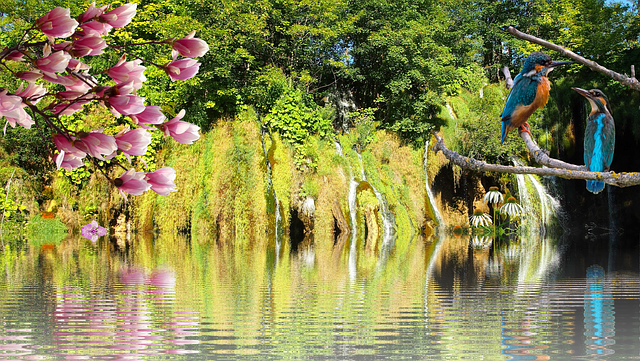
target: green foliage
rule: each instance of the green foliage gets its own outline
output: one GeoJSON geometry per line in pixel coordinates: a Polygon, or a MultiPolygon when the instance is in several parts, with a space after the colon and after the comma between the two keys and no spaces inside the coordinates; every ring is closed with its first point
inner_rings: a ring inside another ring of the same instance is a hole
{"type": "Polygon", "coordinates": [[[4,212],[5,219],[11,217],[14,213],[24,211],[26,208],[26,206],[15,201],[11,195],[7,196],[5,189],[2,187],[0,187],[0,218],[4,212]]]}
{"type": "Polygon", "coordinates": [[[300,166],[304,166],[315,168],[317,159],[314,159],[311,149],[307,145],[307,141],[313,133],[325,138],[330,133],[332,128],[332,119],[322,116],[327,112],[320,111],[321,108],[316,105],[309,96],[299,89],[288,87],[284,91],[273,107],[265,117],[265,124],[282,135],[282,138],[289,142],[296,150],[296,163],[300,166]]]}
{"type": "Polygon", "coordinates": [[[38,245],[44,243],[58,243],[67,236],[67,228],[58,218],[48,219],[43,218],[39,215],[34,217],[26,224],[24,236],[30,241],[30,243],[38,245]]]}
{"type": "MultiPolygon", "coordinates": [[[[526,153],[523,143],[517,135],[517,130],[510,132],[502,145],[500,144],[501,134],[501,125],[500,116],[508,90],[499,85],[490,85],[484,88],[482,99],[479,95],[464,92],[459,96],[451,98],[451,106],[457,121],[449,125],[456,128],[454,133],[452,129],[449,133],[455,134],[455,137],[450,144],[462,155],[493,163],[506,164],[511,164],[511,157],[526,153]]],[[[529,121],[532,129],[536,129],[538,119],[535,114],[529,121]]]]}

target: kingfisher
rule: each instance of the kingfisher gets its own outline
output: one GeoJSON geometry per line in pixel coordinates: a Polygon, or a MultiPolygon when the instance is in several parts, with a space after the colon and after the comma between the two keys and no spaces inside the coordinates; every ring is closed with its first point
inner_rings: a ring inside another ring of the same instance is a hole
{"type": "Polygon", "coordinates": [[[521,71],[515,78],[512,88],[508,96],[502,115],[502,133],[501,144],[503,143],[508,133],[515,128],[520,128],[520,132],[526,131],[530,134],[530,128],[527,121],[534,111],[545,106],[549,97],[550,83],[546,75],[557,66],[572,63],[571,61],[552,61],[549,55],[542,52],[532,52],[525,61],[521,71]]]}
{"type": "MultiPolygon", "coordinates": [[[[587,123],[584,138],[584,161],[588,170],[592,172],[599,172],[608,171],[613,159],[615,140],[615,125],[608,99],[602,91],[598,89],[585,90],[573,87],[574,90],[587,99],[591,106],[591,111],[587,119],[587,123]]],[[[586,180],[586,189],[595,194],[599,193],[604,189],[605,185],[604,181],[586,180]]]]}

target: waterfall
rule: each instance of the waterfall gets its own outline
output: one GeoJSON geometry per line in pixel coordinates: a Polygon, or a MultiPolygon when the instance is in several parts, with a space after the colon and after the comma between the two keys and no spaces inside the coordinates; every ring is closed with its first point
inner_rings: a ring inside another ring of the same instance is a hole
{"type": "MultiPolygon", "coordinates": [[[[381,213],[383,225],[383,233],[382,248],[385,248],[389,246],[393,238],[394,232],[394,225],[393,214],[390,212],[388,204],[386,200],[382,194],[375,188],[373,184],[369,182],[369,184],[371,187],[381,208],[381,213]]],[[[366,175],[362,159],[360,153],[356,151],[357,156],[360,163],[361,168],[362,180],[367,181],[366,175]]]]}
{"type": "MultiPolygon", "coordinates": [[[[526,214],[526,223],[531,226],[531,230],[535,230],[544,235],[548,227],[552,226],[552,222],[558,221],[560,203],[547,192],[545,188],[540,182],[536,176],[531,174],[516,174],[518,189],[518,193],[521,205],[525,208],[526,214]]],[[[522,166],[523,163],[513,158],[513,163],[517,166],[522,166]]]]}
{"type": "Polygon", "coordinates": [[[423,164],[425,175],[425,185],[429,203],[432,212],[435,218],[437,225],[444,225],[444,221],[438,209],[435,201],[435,197],[434,197],[430,187],[429,180],[427,160],[429,147],[429,139],[425,143],[424,161],[423,164]]]}
{"type": "MultiPolygon", "coordinates": [[[[277,263],[280,252],[281,247],[282,221],[280,205],[272,180],[272,166],[266,149],[265,140],[265,134],[268,130],[262,124],[258,114],[258,120],[260,124],[261,132],[261,138],[263,151],[267,167],[268,181],[268,186],[272,191],[275,204],[275,231],[276,253],[276,263],[277,263]]],[[[273,144],[273,139],[271,139],[271,140],[273,144]]]]}

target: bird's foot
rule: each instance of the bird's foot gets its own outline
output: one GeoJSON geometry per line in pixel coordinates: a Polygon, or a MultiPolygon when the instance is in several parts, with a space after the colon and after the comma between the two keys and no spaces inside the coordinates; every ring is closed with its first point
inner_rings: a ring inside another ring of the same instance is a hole
{"type": "Polygon", "coordinates": [[[519,133],[527,132],[531,137],[533,137],[532,136],[528,122],[526,122],[520,126],[519,129],[519,133]]]}

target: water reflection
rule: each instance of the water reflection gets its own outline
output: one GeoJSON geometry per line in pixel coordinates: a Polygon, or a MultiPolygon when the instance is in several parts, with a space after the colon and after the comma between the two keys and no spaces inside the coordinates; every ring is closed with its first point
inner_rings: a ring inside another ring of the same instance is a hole
{"type": "Polygon", "coordinates": [[[397,239],[389,252],[366,252],[365,246],[350,243],[348,237],[325,243],[315,240],[301,244],[292,252],[284,242],[278,256],[271,247],[250,247],[242,251],[216,246],[207,241],[167,236],[133,239],[123,246],[104,240],[95,245],[83,240],[69,239],[54,247],[15,246],[0,261],[0,358],[31,359],[59,358],[76,359],[266,359],[299,358],[328,359],[395,358],[528,360],[637,357],[640,353],[640,288],[637,246],[628,246],[617,240],[614,256],[609,257],[612,245],[562,239],[529,239],[498,241],[484,237],[453,238],[443,237],[397,239]]]}

